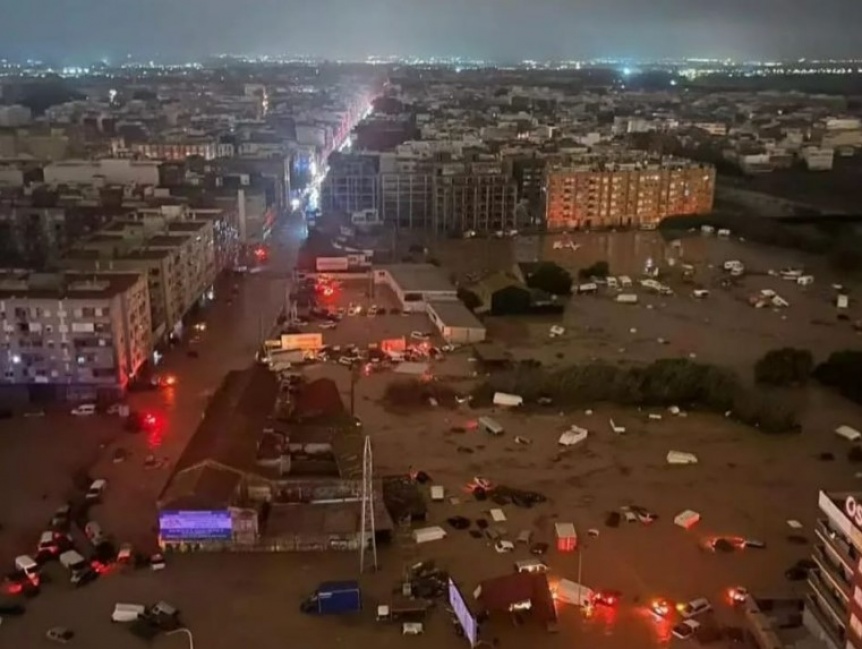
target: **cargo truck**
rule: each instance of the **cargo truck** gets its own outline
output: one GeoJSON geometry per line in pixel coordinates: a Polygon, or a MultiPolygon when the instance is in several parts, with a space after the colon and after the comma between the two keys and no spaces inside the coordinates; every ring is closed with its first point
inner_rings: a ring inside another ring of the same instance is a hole
{"type": "Polygon", "coordinates": [[[357,581],[339,581],[337,582],[324,582],[319,585],[312,595],[302,602],[300,608],[303,613],[318,615],[333,615],[357,612],[361,610],[361,591],[357,581]]]}

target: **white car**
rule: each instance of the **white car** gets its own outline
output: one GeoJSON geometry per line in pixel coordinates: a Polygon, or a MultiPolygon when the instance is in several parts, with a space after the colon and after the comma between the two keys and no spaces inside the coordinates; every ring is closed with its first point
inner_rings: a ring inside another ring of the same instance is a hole
{"type": "Polygon", "coordinates": [[[679,624],[672,627],[672,633],[674,637],[683,640],[687,639],[693,636],[701,625],[696,620],[688,619],[679,624]]]}
{"type": "Polygon", "coordinates": [[[427,340],[430,338],[430,334],[425,332],[416,331],[412,331],[410,335],[411,338],[417,340],[427,340]]]}
{"type": "Polygon", "coordinates": [[[515,548],[514,544],[510,541],[504,540],[498,540],[495,544],[495,549],[497,553],[506,553],[513,552],[515,548]]]}
{"type": "Polygon", "coordinates": [[[683,605],[679,610],[681,616],[686,619],[693,618],[712,610],[711,604],[709,602],[706,598],[697,598],[683,605]]]}
{"type": "Polygon", "coordinates": [[[77,406],[71,410],[71,414],[75,416],[89,416],[95,414],[96,410],[95,404],[82,404],[77,406]]]}

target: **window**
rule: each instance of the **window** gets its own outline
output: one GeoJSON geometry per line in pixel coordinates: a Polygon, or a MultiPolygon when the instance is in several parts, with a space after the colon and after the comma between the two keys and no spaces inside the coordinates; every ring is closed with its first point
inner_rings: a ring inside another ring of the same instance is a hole
{"type": "Polygon", "coordinates": [[[859,619],[855,614],[851,614],[850,623],[850,627],[853,632],[858,638],[862,638],[862,623],[859,619]]]}

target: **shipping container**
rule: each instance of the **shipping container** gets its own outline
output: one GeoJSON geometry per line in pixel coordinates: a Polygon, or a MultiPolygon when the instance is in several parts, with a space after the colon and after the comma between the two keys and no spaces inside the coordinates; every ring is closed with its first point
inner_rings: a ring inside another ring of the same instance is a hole
{"type": "Polygon", "coordinates": [[[361,611],[361,591],[357,581],[344,581],[342,582],[325,582],[320,584],[312,596],[303,602],[302,611],[308,613],[325,615],[351,613],[361,611]]]}
{"type": "Polygon", "coordinates": [[[555,524],[555,530],[557,550],[561,552],[570,552],[576,550],[578,538],[574,523],[561,523],[559,522],[555,524]]]}

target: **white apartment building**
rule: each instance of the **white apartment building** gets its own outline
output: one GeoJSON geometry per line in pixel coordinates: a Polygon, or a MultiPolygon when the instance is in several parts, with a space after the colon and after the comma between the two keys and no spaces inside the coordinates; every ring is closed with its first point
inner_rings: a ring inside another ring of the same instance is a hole
{"type": "Polygon", "coordinates": [[[154,161],[113,158],[107,158],[98,160],[70,160],[54,162],[44,167],[44,179],[47,184],[86,185],[111,184],[149,186],[157,186],[159,182],[159,163],[154,161]]]}

